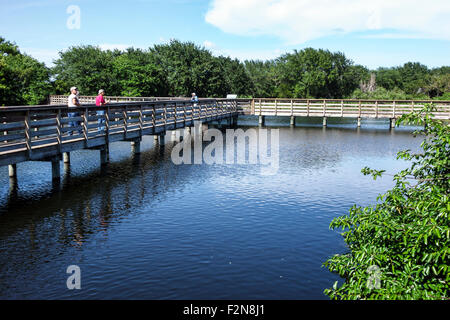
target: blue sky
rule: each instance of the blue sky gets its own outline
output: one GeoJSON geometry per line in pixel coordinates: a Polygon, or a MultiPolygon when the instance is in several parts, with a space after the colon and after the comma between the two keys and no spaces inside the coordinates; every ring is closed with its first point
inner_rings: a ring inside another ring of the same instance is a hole
{"type": "Polygon", "coordinates": [[[409,61],[417,61],[432,67],[450,65],[450,0],[394,0],[268,0],[131,0],[127,1],[83,0],[18,0],[12,1],[0,0],[0,36],[15,42],[21,50],[50,65],[52,60],[58,57],[58,52],[74,45],[97,45],[103,48],[125,48],[131,46],[145,48],[174,39],[193,42],[210,50],[216,55],[223,55],[241,59],[269,59],[277,57],[286,52],[311,47],[343,52],[356,63],[372,68],[397,66],[409,61]],[[80,9],[80,29],[68,29],[67,22],[73,15],[73,11],[67,12],[70,5],[80,9]]]}

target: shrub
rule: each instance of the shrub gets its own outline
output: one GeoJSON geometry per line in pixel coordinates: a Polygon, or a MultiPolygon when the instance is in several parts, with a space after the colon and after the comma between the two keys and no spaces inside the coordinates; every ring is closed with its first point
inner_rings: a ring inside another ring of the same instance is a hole
{"type": "MultiPolygon", "coordinates": [[[[450,275],[449,259],[450,253],[449,245],[450,235],[449,221],[450,203],[449,199],[450,181],[450,126],[441,121],[433,119],[432,114],[434,107],[427,104],[422,111],[403,116],[398,122],[424,126],[423,130],[414,132],[425,136],[421,146],[423,150],[420,154],[415,154],[408,150],[399,152],[397,158],[412,161],[412,166],[394,175],[395,187],[379,197],[377,205],[366,207],[353,206],[348,215],[336,218],[331,222],[330,229],[342,228],[342,234],[349,249],[348,253],[331,257],[324,265],[330,270],[345,278],[345,283],[339,287],[337,281],[331,289],[326,289],[325,293],[333,299],[448,299],[450,275]]],[[[372,175],[374,179],[382,175],[384,171],[365,168],[361,171],[366,175],[372,175]]]]}

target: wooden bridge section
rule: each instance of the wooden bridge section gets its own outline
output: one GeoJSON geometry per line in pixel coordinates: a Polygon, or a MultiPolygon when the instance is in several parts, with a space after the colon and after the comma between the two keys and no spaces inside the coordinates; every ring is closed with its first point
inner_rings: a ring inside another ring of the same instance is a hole
{"type": "Polygon", "coordinates": [[[70,161],[70,152],[82,149],[93,149],[100,150],[101,164],[108,162],[109,158],[109,144],[116,141],[130,141],[135,152],[140,153],[140,142],[143,135],[153,135],[162,142],[167,131],[194,126],[195,121],[206,123],[213,121],[226,119],[230,124],[237,122],[237,104],[236,100],[218,99],[204,99],[195,104],[187,100],[171,100],[111,103],[103,107],[87,104],[74,108],[69,108],[65,105],[5,107],[0,108],[0,130],[3,134],[0,139],[0,166],[9,165],[9,171],[10,177],[16,177],[16,164],[25,161],[52,161],[53,179],[60,179],[59,160],[70,161]],[[104,111],[104,115],[98,114],[97,111],[104,111]],[[98,123],[99,118],[103,120],[103,124],[98,123]]]}
{"type": "Polygon", "coordinates": [[[375,100],[338,100],[316,99],[252,99],[246,107],[242,109],[243,113],[259,116],[259,123],[263,125],[265,116],[280,116],[291,117],[291,124],[295,124],[295,117],[322,117],[324,126],[327,126],[327,118],[354,118],[358,120],[358,127],[361,126],[361,118],[391,119],[391,127],[395,127],[395,120],[404,114],[422,109],[425,104],[432,103],[437,107],[437,111],[433,114],[436,119],[442,119],[446,120],[450,119],[450,101],[397,101],[375,100]]]}
{"type": "Polygon", "coordinates": [[[363,118],[381,118],[390,119],[390,126],[394,128],[396,119],[404,114],[419,110],[427,103],[434,103],[437,109],[433,116],[438,119],[450,120],[450,101],[405,101],[361,100],[289,99],[201,99],[196,105],[185,98],[147,97],[107,97],[108,105],[103,107],[94,106],[95,96],[80,96],[82,106],[68,109],[67,104],[67,96],[50,96],[50,105],[38,106],[0,107],[0,114],[0,156],[0,166],[9,165],[9,177],[16,177],[16,164],[25,161],[52,161],[53,179],[60,180],[60,161],[70,162],[70,152],[82,149],[91,149],[100,150],[100,163],[107,163],[109,159],[109,144],[116,141],[130,141],[133,149],[136,153],[140,153],[140,143],[143,135],[153,135],[162,142],[167,131],[192,127],[195,121],[208,122],[226,119],[229,124],[236,124],[238,114],[258,116],[260,125],[265,125],[265,116],[290,117],[291,125],[295,126],[296,117],[323,117],[323,125],[327,126],[327,118],[355,118],[359,127],[363,118]],[[104,121],[103,125],[98,123],[99,119],[104,121]],[[105,111],[98,115],[97,111],[105,111]],[[76,114],[69,117],[70,112],[76,114]]]}

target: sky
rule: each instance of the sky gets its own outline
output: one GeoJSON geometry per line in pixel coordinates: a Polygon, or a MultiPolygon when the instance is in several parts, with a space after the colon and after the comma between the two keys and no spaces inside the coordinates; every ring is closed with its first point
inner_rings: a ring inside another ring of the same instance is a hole
{"type": "Polygon", "coordinates": [[[134,47],[146,49],[156,44],[166,43],[173,39],[192,42],[211,51],[215,55],[222,55],[243,60],[257,59],[261,60],[274,59],[283,54],[310,47],[342,52],[356,64],[360,64],[372,69],[397,66],[410,61],[423,63],[431,68],[450,64],[450,0],[273,0],[129,0],[125,1],[101,0],[0,0],[0,36],[17,44],[22,51],[51,66],[53,61],[58,58],[59,52],[78,45],[94,45],[107,49],[134,47]]]}

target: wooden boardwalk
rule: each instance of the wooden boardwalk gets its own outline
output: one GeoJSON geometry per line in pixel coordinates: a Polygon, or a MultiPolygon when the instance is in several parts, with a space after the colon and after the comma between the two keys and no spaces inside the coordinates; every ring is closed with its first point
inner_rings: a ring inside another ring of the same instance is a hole
{"type": "Polygon", "coordinates": [[[50,96],[50,105],[34,106],[0,107],[0,130],[3,134],[0,143],[0,166],[9,165],[9,177],[16,177],[16,164],[25,161],[52,161],[52,177],[57,180],[60,176],[59,161],[70,162],[70,152],[82,149],[100,150],[100,160],[103,165],[109,160],[109,144],[116,141],[130,141],[135,152],[140,153],[140,142],[143,135],[153,135],[161,141],[167,131],[192,127],[195,121],[208,122],[225,119],[235,125],[239,114],[258,116],[260,125],[265,125],[265,116],[290,117],[291,125],[295,125],[296,117],[321,117],[326,127],[328,118],[355,118],[359,127],[363,118],[379,118],[390,119],[390,126],[394,127],[396,119],[404,114],[419,110],[427,103],[434,103],[438,109],[433,116],[438,119],[450,120],[450,101],[403,101],[357,100],[291,99],[202,99],[195,105],[185,98],[150,97],[106,97],[111,103],[104,107],[94,106],[95,96],[80,96],[81,107],[67,108],[67,96],[50,96]],[[68,112],[76,112],[79,116],[68,118],[68,112]],[[76,127],[69,127],[69,122],[77,122],[76,127]],[[98,125],[98,119],[104,119],[104,124],[98,125]],[[105,111],[104,115],[96,114],[99,110],[105,111]],[[104,126],[104,130],[99,132],[99,126],[104,126]]]}
{"type": "MultiPolygon", "coordinates": [[[[438,119],[450,120],[450,101],[422,100],[367,100],[345,99],[293,99],[257,98],[255,99],[235,99],[237,105],[237,109],[240,114],[252,115],[263,117],[267,116],[302,117],[348,118],[360,119],[365,118],[388,119],[396,119],[406,113],[420,110],[426,103],[432,103],[438,108],[434,116],[438,119]]],[[[166,99],[178,99],[176,98],[154,97],[108,97],[112,102],[135,101],[156,101],[166,99]]],[[[50,104],[61,103],[67,100],[67,96],[50,96],[50,104]]],[[[96,100],[94,96],[81,96],[81,101],[85,103],[92,103],[96,100]]]]}
{"type": "Polygon", "coordinates": [[[327,126],[327,118],[353,118],[357,119],[358,127],[361,126],[361,119],[365,118],[390,119],[392,128],[396,125],[394,120],[405,114],[422,109],[425,104],[433,102],[437,109],[433,116],[437,119],[450,120],[450,101],[397,101],[375,100],[346,100],[342,99],[338,100],[324,99],[252,99],[249,103],[242,111],[246,114],[259,116],[259,123],[264,125],[264,120],[266,116],[280,116],[291,117],[291,124],[295,124],[295,117],[319,117],[323,118],[323,125],[327,126]]]}
{"type": "Polygon", "coordinates": [[[97,107],[92,104],[86,104],[76,108],[69,108],[65,105],[4,107],[0,108],[0,132],[3,132],[0,144],[0,166],[9,165],[9,171],[10,177],[16,177],[16,164],[25,161],[52,161],[53,179],[60,179],[59,163],[63,158],[65,162],[70,162],[70,152],[82,149],[93,149],[100,150],[101,164],[108,162],[109,144],[116,141],[130,141],[135,152],[140,152],[140,142],[143,135],[153,135],[161,140],[167,131],[194,126],[194,122],[199,121],[203,123],[226,119],[231,124],[237,122],[237,101],[228,99],[203,99],[195,105],[188,100],[171,100],[111,103],[103,107],[97,107]],[[78,116],[68,118],[68,112],[77,112],[78,116]],[[98,119],[104,119],[103,125],[98,125],[98,119]],[[98,115],[96,111],[105,111],[105,115],[98,115]],[[76,126],[70,127],[68,122],[75,122],[76,126]],[[104,131],[99,131],[99,126],[104,126],[104,131]]]}

